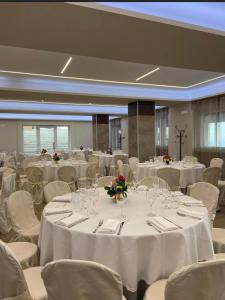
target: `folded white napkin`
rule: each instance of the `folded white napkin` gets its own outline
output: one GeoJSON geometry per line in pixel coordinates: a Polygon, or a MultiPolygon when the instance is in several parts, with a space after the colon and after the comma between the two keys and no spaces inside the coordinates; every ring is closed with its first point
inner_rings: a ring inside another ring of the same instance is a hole
{"type": "Polygon", "coordinates": [[[110,234],[116,234],[119,229],[120,225],[121,222],[119,220],[113,219],[108,219],[102,223],[104,224],[99,228],[97,232],[99,233],[110,234]]]}
{"type": "Polygon", "coordinates": [[[186,206],[204,206],[202,202],[202,201],[196,199],[188,196],[183,195],[185,196],[180,197],[181,203],[182,204],[186,206]]]}
{"type": "Polygon", "coordinates": [[[66,207],[62,206],[64,207],[59,206],[61,207],[47,207],[44,209],[45,215],[50,215],[59,214],[68,213],[72,211],[66,207]]]}
{"type": "Polygon", "coordinates": [[[183,208],[185,207],[180,207],[177,211],[178,214],[192,217],[199,219],[202,219],[204,217],[205,213],[197,211],[191,209],[183,208]]]}
{"type": "Polygon", "coordinates": [[[176,196],[183,196],[184,194],[182,192],[178,191],[173,191],[172,194],[176,196]]]}
{"type": "Polygon", "coordinates": [[[165,232],[175,230],[179,228],[176,225],[160,216],[155,216],[157,217],[153,217],[149,218],[147,222],[149,222],[152,226],[161,231],[165,232]]]}
{"type": "Polygon", "coordinates": [[[67,227],[71,227],[75,225],[80,223],[85,220],[89,218],[85,216],[78,213],[74,213],[73,215],[58,221],[57,222],[58,225],[66,226],[67,227]]]}
{"type": "Polygon", "coordinates": [[[147,191],[148,189],[148,187],[144,185],[141,185],[137,187],[137,190],[140,191],[147,191]]]}
{"type": "Polygon", "coordinates": [[[57,202],[69,202],[69,203],[71,202],[72,194],[73,193],[69,193],[67,194],[66,194],[59,196],[54,197],[52,201],[57,202]]]}

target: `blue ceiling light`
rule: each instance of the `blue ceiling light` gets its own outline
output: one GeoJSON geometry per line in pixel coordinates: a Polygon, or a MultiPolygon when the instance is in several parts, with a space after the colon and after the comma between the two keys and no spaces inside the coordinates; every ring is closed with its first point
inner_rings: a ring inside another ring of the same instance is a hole
{"type": "Polygon", "coordinates": [[[63,115],[45,114],[34,114],[6,113],[0,113],[0,119],[7,119],[26,120],[36,120],[55,121],[92,121],[92,117],[91,116],[87,116],[69,115],[63,115]]]}
{"type": "Polygon", "coordinates": [[[221,34],[225,34],[225,3],[219,2],[95,2],[100,6],[104,6],[109,8],[113,8],[118,10],[118,12],[126,14],[126,12],[137,17],[144,18],[148,18],[154,20],[177,25],[199,29],[207,31],[221,34]]]}

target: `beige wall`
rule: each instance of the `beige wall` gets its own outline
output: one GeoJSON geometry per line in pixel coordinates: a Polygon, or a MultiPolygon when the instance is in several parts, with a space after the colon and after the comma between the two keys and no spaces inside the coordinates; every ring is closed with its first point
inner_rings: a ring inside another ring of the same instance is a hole
{"type": "Polygon", "coordinates": [[[169,154],[172,156],[176,155],[178,160],[179,156],[179,139],[175,137],[176,135],[175,126],[176,126],[180,129],[186,129],[186,132],[187,138],[184,139],[184,143],[182,146],[182,154],[183,156],[188,155],[192,155],[193,147],[193,116],[191,102],[187,103],[183,103],[169,106],[169,146],[169,154]]]}
{"type": "Polygon", "coordinates": [[[0,151],[2,150],[11,152],[14,151],[23,152],[23,140],[22,129],[23,125],[33,124],[34,125],[70,125],[71,141],[71,149],[78,148],[82,145],[86,147],[92,148],[92,122],[63,122],[51,121],[53,122],[45,121],[27,121],[5,120],[0,120],[0,151]]]}

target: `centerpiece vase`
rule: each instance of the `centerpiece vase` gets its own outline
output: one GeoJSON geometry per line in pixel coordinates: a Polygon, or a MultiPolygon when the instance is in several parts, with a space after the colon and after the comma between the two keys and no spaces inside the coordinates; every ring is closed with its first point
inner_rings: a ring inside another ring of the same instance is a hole
{"type": "Polygon", "coordinates": [[[116,202],[121,199],[122,196],[121,193],[117,193],[113,196],[112,195],[112,200],[114,203],[118,203],[116,202]]]}

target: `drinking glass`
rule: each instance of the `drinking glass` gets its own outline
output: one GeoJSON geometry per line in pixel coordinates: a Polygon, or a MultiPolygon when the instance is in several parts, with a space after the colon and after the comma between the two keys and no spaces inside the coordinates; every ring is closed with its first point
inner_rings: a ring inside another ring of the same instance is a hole
{"type": "Polygon", "coordinates": [[[120,209],[120,214],[118,218],[119,218],[119,220],[123,221],[127,221],[127,217],[124,213],[124,206],[126,202],[127,198],[125,197],[123,198],[119,198],[121,199],[117,200],[117,203],[120,209]]]}

